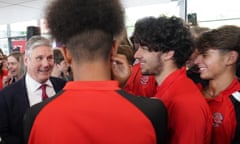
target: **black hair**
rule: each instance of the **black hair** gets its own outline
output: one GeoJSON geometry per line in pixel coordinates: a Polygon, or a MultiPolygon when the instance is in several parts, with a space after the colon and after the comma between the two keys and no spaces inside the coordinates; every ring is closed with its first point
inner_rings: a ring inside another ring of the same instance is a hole
{"type": "Polygon", "coordinates": [[[193,38],[191,34],[189,29],[182,19],[174,16],[170,17],[164,16],[157,17],[159,18],[151,17],[144,18],[142,19],[137,21],[135,25],[135,28],[133,36],[134,38],[134,42],[141,44],[139,45],[144,45],[148,47],[149,51],[153,51],[168,52],[173,50],[175,52],[174,55],[174,60],[177,66],[177,67],[181,67],[185,65],[186,62],[194,50],[194,47],[193,38]]]}
{"type": "Polygon", "coordinates": [[[123,19],[124,12],[119,0],[56,0],[51,3],[47,9],[46,17],[48,25],[51,33],[56,40],[64,44],[66,44],[70,38],[83,32],[90,30],[100,30],[104,32],[113,36],[117,36],[122,32],[124,25],[124,17],[123,19]]]}
{"type": "Polygon", "coordinates": [[[119,0],[58,0],[54,0],[48,8],[46,17],[48,24],[49,29],[50,27],[50,32],[55,39],[59,42],[63,43],[69,50],[72,56],[78,62],[85,60],[94,60],[98,58],[106,59],[110,57],[111,50],[114,38],[119,36],[122,32],[124,27],[124,12],[119,0]]]}
{"type": "Polygon", "coordinates": [[[54,49],[53,51],[54,63],[56,64],[60,64],[64,59],[65,61],[62,51],[60,49],[54,49]]]}

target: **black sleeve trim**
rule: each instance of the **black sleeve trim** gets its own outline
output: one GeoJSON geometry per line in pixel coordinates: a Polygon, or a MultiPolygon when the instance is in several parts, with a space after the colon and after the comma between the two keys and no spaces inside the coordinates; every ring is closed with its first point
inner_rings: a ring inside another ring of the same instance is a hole
{"type": "Polygon", "coordinates": [[[231,100],[234,106],[236,115],[237,127],[236,125],[235,135],[233,140],[231,144],[240,144],[240,92],[236,91],[238,92],[234,92],[230,97],[231,100]]]}
{"type": "Polygon", "coordinates": [[[33,106],[29,109],[26,112],[24,116],[23,123],[23,130],[24,140],[24,144],[27,144],[28,142],[28,141],[32,127],[35,120],[35,119],[40,111],[41,111],[44,106],[45,106],[54,99],[60,95],[65,91],[62,90],[60,91],[54,96],[45,100],[44,101],[33,106]]]}
{"type": "Polygon", "coordinates": [[[122,90],[119,90],[118,93],[135,105],[138,109],[144,113],[146,117],[150,120],[155,130],[156,135],[157,139],[157,144],[161,144],[166,143],[167,133],[167,119],[168,117],[166,108],[162,102],[158,99],[153,98],[149,98],[140,96],[134,96],[122,90]]]}

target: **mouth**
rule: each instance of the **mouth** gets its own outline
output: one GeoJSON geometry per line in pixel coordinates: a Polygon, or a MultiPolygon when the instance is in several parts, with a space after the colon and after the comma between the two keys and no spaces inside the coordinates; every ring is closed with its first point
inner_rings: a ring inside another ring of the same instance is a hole
{"type": "Polygon", "coordinates": [[[40,73],[47,74],[51,71],[47,69],[48,70],[39,70],[40,73]]]}
{"type": "Polygon", "coordinates": [[[202,72],[207,70],[208,69],[204,67],[200,67],[199,70],[199,72],[202,72]]]}

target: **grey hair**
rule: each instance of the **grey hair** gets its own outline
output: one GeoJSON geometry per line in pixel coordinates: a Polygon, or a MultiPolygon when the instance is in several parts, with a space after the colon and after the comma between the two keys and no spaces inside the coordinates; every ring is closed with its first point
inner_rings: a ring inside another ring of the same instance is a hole
{"type": "Polygon", "coordinates": [[[32,36],[27,42],[25,51],[25,55],[29,57],[31,53],[31,51],[37,47],[42,46],[47,46],[52,47],[52,44],[50,40],[44,37],[40,36],[32,36]]]}

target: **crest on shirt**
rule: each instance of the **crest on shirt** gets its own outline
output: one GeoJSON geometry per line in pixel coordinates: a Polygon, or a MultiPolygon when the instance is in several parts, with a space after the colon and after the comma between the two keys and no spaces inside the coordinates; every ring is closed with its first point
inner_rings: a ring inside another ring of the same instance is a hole
{"type": "Polygon", "coordinates": [[[140,80],[140,82],[142,85],[146,85],[147,84],[149,80],[149,76],[142,76],[140,80]]]}
{"type": "Polygon", "coordinates": [[[219,127],[222,123],[224,118],[222,113],[218,112],[215,112],[213,115],[213,127],[219,127]]]}

